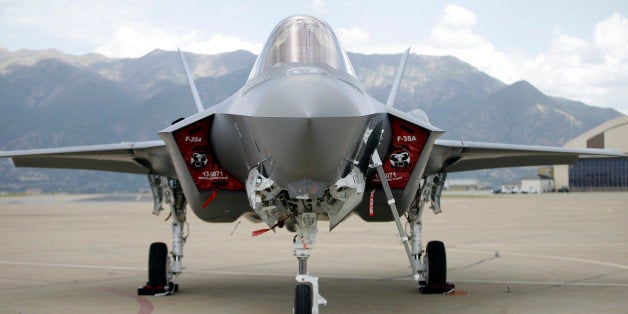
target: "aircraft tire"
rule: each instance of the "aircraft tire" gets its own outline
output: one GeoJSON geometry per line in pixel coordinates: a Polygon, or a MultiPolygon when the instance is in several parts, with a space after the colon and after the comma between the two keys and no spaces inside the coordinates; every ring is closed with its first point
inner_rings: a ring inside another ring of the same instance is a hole
{"type": "Polygon", "coordinates": [[[300,284],[296,286],[295,294],[295,298],[294,313],[297,314],[312,314],[312,286],[305,284],[300,284]]]}
{"type": "Polygon", "coordinates": [[[156,287],[157,286],[162,287],[168,285],[168,272],[167,265],[168,253],[167,244],[160,242],[155,242],[151,244],[149,251],[149,256],[148,281],[148,285],[156,287]]]}
{"type": "Polygon", "coordinates": [[[424,293],[430,293],[441,292],[445,290],[447,286],[446,280],[447,272],[446,252],[443,242],[439,241],[431,241],[427,244],[426,253],[428,261],[427,270],[427,276],[425,286],[421,292],[424,293]]]}
{"type": "Polygon", "coordinates": [[[296,231],[296,227],[294,223],[288,220],[289,221],[285,221],[284,224],[286,228],[289,232],[295,233],[296,231]]]}

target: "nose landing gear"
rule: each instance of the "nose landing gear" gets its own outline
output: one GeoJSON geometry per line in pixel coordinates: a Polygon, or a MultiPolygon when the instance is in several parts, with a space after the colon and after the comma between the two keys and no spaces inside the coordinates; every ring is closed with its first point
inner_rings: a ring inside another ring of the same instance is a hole
{"type": "Polygon", "coordinates": [[[138,287],[138,295],[169,295],[178,291],[178,284],[172,282],[173,276],[177,276],[182,273],[182,265],[183,249],[186,239],[184,235],[184,226],[186,222],[186,210],[187,202],[180,185],[177,180],[172,180],[157,175],[149,174],[149,180],[153,194],[155,204],[153,214],[158,215],[166,204],[170,209],[171,225],[173,237],[172,260],[168,254],[168,249],[166,244],[161,242],[152,243],[149,250],[148,267],[148,282],[143,286],[138,287]]]}
{"type": "Polygon", "coordinates": [[[318,283],[318,277],[310,276],[307,270],[307,260],[310,255],[310,250],[314,248],[315,241],[317,233],[317,222],[316,213],[308,212],[298,214],[296,227],[297,235],[295,236],[293,245],[294,253],[298,260],[298,273],[296,277],[297,285],[295,291],[295,297],[294,314],[317,314],[319,305],[326,306],[327,300],[319,294],[318,283]]]}

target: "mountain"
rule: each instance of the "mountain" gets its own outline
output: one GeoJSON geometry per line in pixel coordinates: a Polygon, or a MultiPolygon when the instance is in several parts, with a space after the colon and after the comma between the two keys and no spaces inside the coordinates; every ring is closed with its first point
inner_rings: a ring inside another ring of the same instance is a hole
{"type": "Polygon", "coordinates": [[[31,66],[15,66],[13,71],[0,77],[0,113],[4,121],[0,135],[1,146],[11,148],[20,146],[29,148],[54,146],[83,145],[94,142],[101,143],[113,141],[122,141],[128,129],[126,121],[108,118],[124,113],[137,115],[136,108],[140,101],[135,95],[114,82],[106,79],[92,71],[74,66],[56,59],[44,59],[31,66]]]}
{"type": "MultiPolygon", "coordinates": [[[[454,57],[448,56],[426,56],[412,54],[408,61],[395,106],[402,111],[408,111],[419,108],[428,112],[442,105],[457,99],[466,101],[483,97],[505,86],[501,81],[491,77],[468,64],[454,57]]],[[[371,96],[386,101],[395,76],[401,55],[372,55],[348,54],[360,80],[371,96]]]]}
{"type": "MultiPolygon", "coordinates": [[[[139,58],[114,59],[95,54],[75,56],[51,49],[42,51],[22,50],[14,52],[0,49],[0,150],[54,147],[150,140],[158,139],[156,133],[178,118],[194,114],[195,108],[177,53],[159,49],[139,58]]],[[[448,131],[442,138],[525,144],[561,145],[585,131],[622,114],[614,110],[592,107],[582,103],[545,95],[525,80],[508,85],[453,57],[410,55],[395,106],[400,110],[409,111],[419,108],[426,111],[432,124],[448,131]]],[[[93,192],[128,191],[146,187],[145,177],[84,171],[17,169],[10,166],[6,159],[0,162],[0,192],[15,192],[33,188],[48,191],[93,192]]],[[[245,83],[256,56],[244,50],[216,55],[185,54],[204,104],[210,106],[227,98],[245,83]]],[[[386,101],[401,55],[348,55],[363,86],[369,94],[382,102],[386,101]]],[[[493,183],[517,175],[511,169],[473,174],[493,183]]]]}
{"type": "MultiPolygon", "coordinates": [[[[581,133],[622,114],[614,110],[590,106],[583,103],[547,96],[529,83],[522,81],[507,85],[455,57],[447,56],[442,57],[434,56],[411,55],[396,100],[395,107],[403,111],[410,111],[419,107],[426,112],[432,124],[447,131],[442,138],[522,144],[549,145],[561,146],[581,133]]],[[[349,54],[351,61],[364,88],[376,99],[386,102],[401,55],[365,55],[349,54]]]]}
{"type": "Polygon", "coordinates": [[[0,47],[0,75],[4,75],[12,71],[12,67],[21,66],[32,66],[41,60],[50,59],[54,59],[78,67],[87,67],[99,63],[106,63],[113,62],[117,59],[112,59],[99,54],[89,54],[78,56],[67,54],[55,49],[35,50],[22,49],[15,52],[9,51],[0,47]]]}
{"type": "MultiPolygon", "coordinates": [[[[137,59],[121,59],[115,62],[94,64],[91,68],[106,78],[121,84],[129,90],[145,98],[151,97],[181,85],[187,84],[187,80],[183,71],[178,53],[160,50],[155,50],[137,59]]],[[[248,72],[255,60],[255,56],[245,50],[215,55],[200,55],[186,52],[186,57],[192,74],[194,78],[219,77],[245,68],[248,72]]]]}
{"type": "Polygon", "coordinates": [[[603,109],[586,105],[580,102],[547,96],[526,81],[520,81],[504,87],[475,101],[467,102],[456,101],[445,104],[444,109],[434,114],[434,122],[453,131],[447,133],[447,138],[481,139],[490,142],[521,143],[537,145],[562,145],[583,132],[620,115],[617,111],[610,109],[603,109]],[[455,115],[447,114],[455,111],[455,115]]]}

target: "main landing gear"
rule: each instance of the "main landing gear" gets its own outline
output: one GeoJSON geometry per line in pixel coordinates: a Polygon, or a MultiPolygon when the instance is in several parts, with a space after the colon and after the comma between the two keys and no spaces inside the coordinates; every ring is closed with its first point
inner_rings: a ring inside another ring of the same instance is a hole
{"type": "Polygon", "coordinates": [[[424,281],[421,281],[419,285],[420,292],[425,294],[432,293],[444,293],[450,291],[454,288],[453,284],[448,284],[446,280],[447,270],[445,246],[442,241],[430,241],[427,246],[424,261],[424,281]]]}
{"type": "Polygon", "coordinates": [[[182,271],[182,265],[183,249],[186,239],[184,235],[184,227],[186,223],[186,208],[187,202],[180,185],[177,180],[172,180],[157,175],[149,174],[149,180],[154,198],[154,207],[153,214],[158,215],[163,209],[164,204],[170,208],[170,215],[173,240],[171,256],[168,255],[168,249],[166,244],[161,242],[152,243],[149,250],[148,267],[148,282],[143,286],[138,287],[138,295],[169,295],[178,291],[178,284],[172,282],[174,276],[178,276],[182,271]]]}
{"type": "MultiPolygon", "coordinates": [[[[389,186],[378,156],[373,154],[373,163],[382,179],[382,184],[402,241],[410,262],[414,279],[418,282],[420,293],[442,293],[454,290],[454,285],[446,282],[446,254],[444,244],[439,241],[430,241],[423,256],[421,243],[422,213],[424,205],[431,200],[434,213],[440,213],[439,199],[445,174],[437,174],[426,179],[421,186],[415,202],[407,213],[407,219],[410,226],[410,235],[406,234],[397,211],[394,198],[389,186]]],[[[171,225],[173,237],[172,250],[169,255],[166,243],[157,242],[150,245],[148,266],[148,283],[138,288],[138,295],[169,295],[178,291],[178,285],[172,282],[173,278],[182,273],[183,247],[185,243],[184,228],[186,221],[186,208],[187,202],[178,181],[151,174],[149,180],[153,193],[155,205],[153,213],[157,215],[167,206],[170,210],[171,225]]],[[[317,228],[317,217],[315,212],[304,211],[294,217],[292,226],[297,230],[293,243],[294,254],[298,261],[298,272],[296,278],[294,313],[318,313],[319,305],[327,305],[327,300],[319,294],[318,277],[311,276],[307,269],[307,261],[316,242],[317,228]]]]}
{"type": "Polygon", "coordinates": [[[447,268],[445,247],[442,241],[430,241],[421,262],[422,248],[422,214],[424,206],[428,201],[432,202],[431,208],[435,214],[441,213],[440,202],[440,197],[446,176],[445,172],[437,174],[425,179],[417,194],[416,200],[408,211],[407,218],[410,228],[410,236],[405,232],[395,204],[395,200],[385,175],[379,156],[375,153],[372,157],[372,163],[376,168],[384,190],[402,242],[408,257],[412,271],[413,277],[418,284],[420,293],[447,293],[455,289],[454,285],[446,281],[447,268]]]}

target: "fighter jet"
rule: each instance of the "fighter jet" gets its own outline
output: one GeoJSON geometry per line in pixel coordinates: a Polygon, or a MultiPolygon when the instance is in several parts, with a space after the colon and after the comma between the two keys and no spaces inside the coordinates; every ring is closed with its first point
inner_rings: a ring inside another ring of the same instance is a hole
{"type": "Polygon", "coordinates": [[[443,293],[455,287],[447,282],[445,245],[439,241],[431,241],[423,248],[421,234],[423,209],[428,204],[435,214],[441,212],[440,199],[447,173],[490,168],[572,163],[582,156],[625,156],[616,150],[579,149],[439,140],[444,131],[432,125],[424,112],[404,113],[393,107],[409,52],[404,53],[387,104],[380,103],[364,91],[344,50],[330,26],[325,22],[312,16],[296,15],[282,20],[271,33],[244,86],[228,99],[207,109],[203,108],[182,53],[182,60],[199,113],[176,122],[159,132],[160,141],[2,152],[0,157],[11,157],[17,167],[74,168],[133,173],[147,175],[154,198],[154,214],[166,209],[172,214],[173,241],[170,253],[165,243],[154,243],[149,247],[148,282],[137,290],[141,294],[173,294],[179,286],[172,279],[182,273],[184,227],[188,208],[203,221],[211,223],[229,223],[242,216],[265,224],[269,227],[257,233],[281,227],[296,233],[292,246],[298,262],[294,308],[295,313],[318,313],[319,305],[328,303],[319,293],[318,278],[308,273],[307,260],[315,246],[318,220],[329,220],[330,230],[354,213],[367,222],[395,221],[414,277],[421,293],[443,293]],[[400,217],[406,215],[409,234],[403,229],[400,217]]]}

